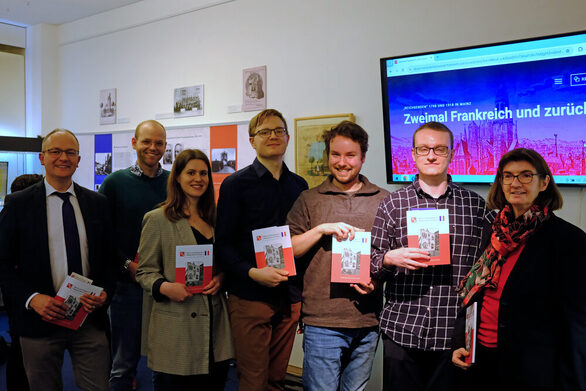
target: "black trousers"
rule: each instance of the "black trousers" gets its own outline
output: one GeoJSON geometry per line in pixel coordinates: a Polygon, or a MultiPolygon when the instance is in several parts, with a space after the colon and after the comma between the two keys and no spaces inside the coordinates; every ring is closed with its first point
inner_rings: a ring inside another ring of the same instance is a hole
{"type": "Polygon", "coordinates": [[[28,391],[29,389],[28,380],[24,369],[22,353],[20,345],[20,338],[16,335],[11,333],[11,340],[12,340],[6,365],[6,387],[7,391],[28,391]]]}
{"type": "Polygon", "coordinates": [[[384,359],[383,364],[383,391],[452,391],[457,388],[456,370],[451,361],[452,350],[434,351],[425,351],[417,349],[402,347],[383,334],[384,359]]]}
{"type": "Polygon", "coordinates": [[[498,352],[496,348],[487,348],[481,344],[477,344],[476,357],[476,362],[470,369],[466,370],[462,377],[463,390],[469,390],[473,388],[476,391],[549,391],[553,391],[553,389],[547,388],[533,387],[521,384],[513,384],[511,379],[499,375],[499,363],[498,352]]]}

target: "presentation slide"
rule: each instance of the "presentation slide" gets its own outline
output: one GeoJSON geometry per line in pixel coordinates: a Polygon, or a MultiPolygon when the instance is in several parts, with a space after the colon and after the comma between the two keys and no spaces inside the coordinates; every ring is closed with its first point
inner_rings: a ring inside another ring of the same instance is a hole
{"type": "MultiPolygon", "coordinates": [[[[411,154],[413,132],[421,125],[430,121],[442,122],[454,133],[454,157],[449,170],[455,182],[493,183],[500,156],[513,149],[521,147],[535,149],[545,158],[558,184],[586,184],[586,132],[584,128],[586,117],[586,45],[578,44],[573,36],[570,43],[545,41],[517,43],[496,47],[477,48],[455,52],[386,60],[387,75],[384,87],[388,112],[387,143],[390,147],[390,165],[392,169],[391,182],[403,182],[412,180],[416,170],[411,154]]],[[[581,35],[581,42],[586,43],[586,37],[581,35]]]]}

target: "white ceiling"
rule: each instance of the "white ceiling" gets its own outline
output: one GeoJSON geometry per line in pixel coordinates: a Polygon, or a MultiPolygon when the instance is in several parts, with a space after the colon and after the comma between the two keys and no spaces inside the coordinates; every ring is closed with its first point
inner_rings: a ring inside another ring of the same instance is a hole
{"type": "Polygon", "coordinates": [[[58,24],[62,24],[124,6],[141,1],[142,0],[0,0],[0,22],[18,25],[24,27],[34,25],[41,23],[58,24]]]}

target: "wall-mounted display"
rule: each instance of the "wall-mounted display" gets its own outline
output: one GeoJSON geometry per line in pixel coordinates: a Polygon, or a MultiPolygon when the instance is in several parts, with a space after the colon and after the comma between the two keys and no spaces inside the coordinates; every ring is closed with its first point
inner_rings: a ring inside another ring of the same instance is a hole
{"type": "Polygon", "coordinates": [[[384,132],[386,152],[387,183],[411,182],[417,172],[412,156],[412,133],[421,125],[430,121],[442,122],[453,131],[453,157],[448,171],[454,182],[469,183],[493,183],[500,158],[507,151],[522,147],[536,150],[544,157],[557,184],[586,186],[586,139],[584,129],[586,110],[586,30],[582,32],[523,40],[384,58],[380,60],[383,104],[384,132]]]}
{"type": "Polygon", "coordinates": [[[115,88],[102,90],[100,92],[99,108],[100,110],[100,125],[111,124],[115,124],[117,120],[117,89],[115,88]]]}
{"type": "Polygon", "coordinates": [[[176,88],[174,91],[174,113],[175,117],[179,117],[200,116],[204,115],[204,84],[195,86],[176,88]]]}
{"type": "Polygon", "coordinates": [[[344,120],[355,121],[354,115],[350,113],[345,114],[329,115],[311,117],[295,118],[295,169],[297,174],[303,177],[311,188],[322,183],[330,172],[328,166],[328,161],[325,150],[325,145],[322,139],[323,131],[330,129],[344,120]]]}
{"type": "Polygon", "coordinates": [[[246,69],[243,70],[243,100],[242,111],[255,111],[262,110],[267,108],[266,99],[266,65],[258,67],[246,69]]]}

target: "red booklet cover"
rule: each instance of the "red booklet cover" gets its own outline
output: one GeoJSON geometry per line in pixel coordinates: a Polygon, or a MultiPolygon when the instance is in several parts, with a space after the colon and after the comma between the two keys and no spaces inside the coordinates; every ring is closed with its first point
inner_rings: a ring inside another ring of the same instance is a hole
{"type": "Polygon", "coordinates": [[[213,264],[213,244],[206,244],[204,245],[192,245],[176,246],[176,282],[184,284],[191,293],[201,293],[210,282],[212,278],[213,264]]]}
{"type": "Polygon", "coordinates": [[[407,211],[407,224],[408,246],[414,248],[420,248],[429,252],[431,259],[427,264],[432,265],[445,265],[450,264],[450,248],[449,225],[449,213],[448,209],[414,209],[407,211]]]}
{"type": "Polygon", "coordinates": [[[259,268],[263,268],[267,266],[287,270],[290,276],[296,275],[295,265],[290,235],[289,226],[285,225],[253,230],[252,234],[257,266],[259,268]]]}
{"type": "Polygon", "coordinates": [[[88,314],[83,307],[80,301],[80,297],[84,294],[89,294],[99,296],[103,290],[102,288],[91,284],[92,281],[82,276],[72,273],[72,275],[66,277],[55,297],[56,300],[63,302],[68,306],[68,310],[66,314],[65,318],[57,320],[51,320],[47,322],[71,329],[76,330],[83,324],[88,314]]]}
{"type": "Polygon", "coordinates": [[[477,324],[478,304],[479,303],[475,302],[466,308],[466,314],[465,342],[465,348],[470,354],[465,359],[465,363],[475,363],[476,338],[477,334],[477,324]]]}
{"type": "Polygon", "coordinates": [[[339,241],[332,235],[331,282],[348,283],[363,283],[367,284],[370,280],[370,246],[371,236],[370,232],[356,232],[353,241],[347,240],[339,241]]]}

